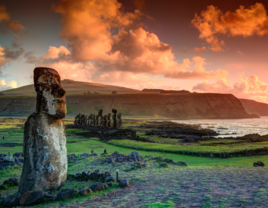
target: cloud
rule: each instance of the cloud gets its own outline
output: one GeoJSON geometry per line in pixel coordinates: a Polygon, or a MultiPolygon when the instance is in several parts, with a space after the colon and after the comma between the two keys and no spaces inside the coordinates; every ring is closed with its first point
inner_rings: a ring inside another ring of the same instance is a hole
{"type": "Polygon", "coordinates": [[[235,95],[237,97],[242,98],[255,99],[263,102],[267,102],[268,84],[262,81],[260,81],[256,75],[251,75],[251,76],[244,78],[240,79],[242,80],[234,83],[233,86],[224,79],[216,81],[215,83],[211,83],[207,82],[196,84],[193,88],[194,91],[205,92],[226,93],[231,93],[235,95]]]}
{"type": "Polygon", "coordinates": [[[208,50],[207,49],[204,45],[203,47],[199,48],[198,47],[194,48],[194,52],[197,53],[202,53],[208,50]]]}
{"type": "Polygon", "coordinates": [[[13,31],[13,34],[15,38],[20,39],[20,36],[17,34],[21,32],[28,33],[25,31],[25,27],[18,21],[13,21],[9,19],[11,19],[10,15],[6,10],[6,6],[2,5],[0,5],[0,23],[3,22],[4,22],[4,28],[3,32],[6,33],[6,30],[9,29],[13,31]]]}
{"type": "Polygon", "coordinates": [[[6,82],[3,78],[1,81],[0,79],[0,91],[6,90],[9,89],[17,88],[18,84],[17,86],[17,81],[15,81],[13,80],[7,83],[6,82]]]}
{"type": "Polygon", "coordinates": [[[228,11],[224,13],[216,7],[212,5],[208,6],[206,10],[202,11],[200,15],[195,14],[195,18],[191,21],[194,26],[200,31],[199,39],[205,39],[210,46],[210,49],[214,51],[223,51],[224,42],[219,41],[217,36],[221,34],[226,34],[229,36],[241,36],[246,37],[254,35],[264,36],[263,35],[268,34],[268,19],[266,13],[266,9],[262,3],[257,3],[251,6],[247,10],[244,6],[240,6],[235,12],[228,11]]]}
{"type": "Polygon", "coordinates": [[[237,53],[242,56],[243,54],[244,56],[244,53],[238,50],[237,53]]]}
{"type": "Polygon", "coordinates": [[[4,47],[3,54],[4,52],[4,56],[5,58],[15,60],[19,58],[19,56],[20,56],[26,51],[22,48],[18,49],[20,50],[14,51],[6,47],[4,47]]]}

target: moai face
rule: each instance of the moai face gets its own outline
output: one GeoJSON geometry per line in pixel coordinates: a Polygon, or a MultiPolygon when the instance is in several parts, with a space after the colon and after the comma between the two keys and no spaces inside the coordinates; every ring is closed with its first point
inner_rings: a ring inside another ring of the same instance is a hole
{"type": "Polygon", "coordinates": [[[61,83],[60,76],[56,70],[49,68],[41,67],[37,67],[34,71],[34,82],[35,90],[37,93],[37,112],[41,112],[60,119],[64,118],[66,115],[67,110],[66,109],[66,102],[65,97],[66,91],[62,88],[61,83]]]}

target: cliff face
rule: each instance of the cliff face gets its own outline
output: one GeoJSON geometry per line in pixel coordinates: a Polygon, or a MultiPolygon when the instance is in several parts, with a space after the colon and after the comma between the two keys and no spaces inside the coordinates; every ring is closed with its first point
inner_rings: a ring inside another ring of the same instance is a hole
{"type": "MultiPolygon", "coordinates": [[[[79,113],[83,113],[88,114],[93,113],[97,114],[98,109],[103,109],[104,114],[111,112],[112,108],[115,108],[125,116],[151,116],[156,115],[178,119],[228,119],[248,118],[257,117],[248,114],[245,110],[240,101],[234,96],[230,94],[195,93],[187,94],[159,94],[140,93],[136,94],[98,95],[67,96],[67,107],[70,115],[74,116],[79,113]]],[[[17,97],[13,100],[5,101],[5,111],[0,111],[0,115],[23,115],[34,112],[35,106],[35,101],[29,97],[17,97]]],[[[5,96],[6,98],[0,99],[0,101],[4,101],[9,96],[5,96]]]]}
{"type": "Polygon", "coordinates": [[[255,114],[259,116],[268,116],[268,104],[254,101],[254,100],[243,99],[239,99],[242,104],[244,107],[247,113],[251,114],[255,114]]]}

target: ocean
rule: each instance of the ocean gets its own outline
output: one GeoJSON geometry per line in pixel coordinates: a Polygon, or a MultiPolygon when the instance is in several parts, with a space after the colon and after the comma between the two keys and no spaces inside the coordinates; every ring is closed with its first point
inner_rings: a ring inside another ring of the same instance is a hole
{"type": "Polygon", "coordinates": [[[221,135],[218,137],[227,137],[231,136],[235,137],[242,136],[249,134],[257,133],[261,135],[265,135],[268,134],[268,116],[263,117],[251,119],[211,119],[189,120],[172,120],[173,122],[191,124],[200,124],[202,128],[206,128],[211,129],[215,131],[221,135]]]}

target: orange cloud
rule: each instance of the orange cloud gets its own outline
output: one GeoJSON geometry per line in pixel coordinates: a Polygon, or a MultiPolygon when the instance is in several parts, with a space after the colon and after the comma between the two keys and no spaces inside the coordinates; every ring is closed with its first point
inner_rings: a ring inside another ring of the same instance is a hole
{"type": "Polygon", "coordinates": [[[197,53],[202,53],[208,50],[207,49],[204,45],[203,47],[199,48],[198,47],[194,48],[194,52],[197,53]]]}
{"type": "Polygon", "coordinates": [[[239,82],[234,82],[233,86],[224,79],[216,81],[215,83],[211,83],[211,84],[207,82],[196,84],[193,88],[194,91],[206,92],[225,93],[231,93],[235,95],[237,97],[242,98],[255,99],[263,102],[267,102],[268,84],[264,82],[260,81],[256,75],[251,75],[250,77],[244,78],[239,82]]]}
{"type": "Polygon", "coordinates": [[[227,34],[230,36],[242,36],[246,37],[251,36],[255,34],[262,36],[263,35],[268,34],[268,19],[266,13],[265,6],[261,3],[257,3],[246,10],[244,6],[240,6],[235,12],[228,11],[224,13],[216,7],[212,5],[208,6],[206,10],[202,11],[200,15],[195,14],[195,18],[191,21],[194,26],[198,29],[200,33],[199,38],[204,39],[210,44],[211,50],[216,51],[222,51],[223,49],[224,42],[218,40],[217,35],[222,34],[227,34]]]}
{"type": "Polygon", "coordinates": [[[7,83],[6,82],[3,78],[1,81],[0,79],[0,91],[14,88],[17,88],[17,81],[15,81],[13,80],[7,83]]]}
{"type": "Polygon", "coordinates": [[[8,12],[6,10],[6,6],[2,5],[0,5],[0,24],[2,21],[5,22],[5,28],[7,29],[11,29],[13,32],[13,36],[14,34],[15,38],[20,39],[20,37],[17,33],[22,31],[26,29],[25,28],[19,21],[12,21],[10,20],[10,16],[8,12]]]}

